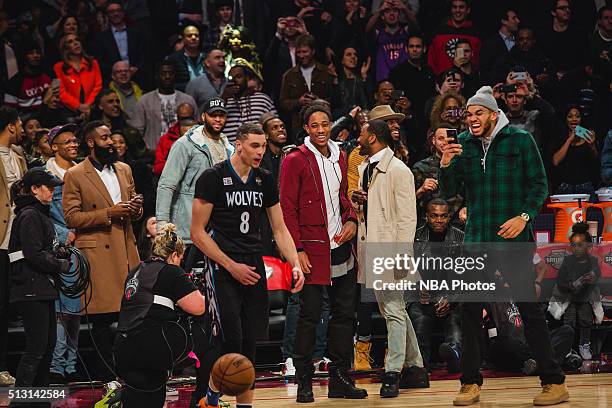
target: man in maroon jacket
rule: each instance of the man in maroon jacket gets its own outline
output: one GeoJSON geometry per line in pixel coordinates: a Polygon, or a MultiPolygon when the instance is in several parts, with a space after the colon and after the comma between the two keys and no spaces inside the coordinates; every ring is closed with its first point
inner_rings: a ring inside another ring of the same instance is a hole
{"type": "Polygon", "coordinates": [[[346,155],[330,138],[331,114],[324,105],[313,104],[304,111],[304,128],[308,134],[303,145],[290,152],[282,162],[280,181],[280,199],[284,219],[295,243],[306,282],[300,294],[300,313],[294,349],[294,361],[298,385],[297,402],[313,402],[312,377],[314,370],[311,360],[315,345],[316,326],[321,314],[323,289],[327,287],[331,305],[331,318],[328,325],[328,354],[331,359],[328,397],[361,399],[367,396],[367,390],[357,388],[347,373],[352,360],[352,340],[357,293],[356,276],[356,263],[351,242],[356,233],[357,224],[356,217],[347,196],[347,174],[346,155]]]}

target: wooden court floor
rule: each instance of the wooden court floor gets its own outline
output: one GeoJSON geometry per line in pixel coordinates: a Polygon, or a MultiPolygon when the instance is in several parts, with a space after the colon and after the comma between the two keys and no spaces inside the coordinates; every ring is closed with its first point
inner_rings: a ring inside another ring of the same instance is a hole
{"type": "MultiPolygon", "coordinates": [[[[254,406],[270,408],[309,407],[386,407],[392,408],[399,407],[447,407],[452,406],[452,401],[459,388],[459,380],[450,380],[432,381],[430,389],[402,390],[398,398],[381,399],[378,395],[381,383],[372,383],[368,379],[357,383],[368,390],[369,396],[364,400],[352,400],[328,399],[326,395],[328,388],[324,385],[314,385],[315,404],[299,404],[294,401],[298,386],[289,383],[286,387],[266,388],[256,388],[254,406]]],[[[481,393],[481,401],[472,407],[533,407],[532,399],[540,390],[538,377],[486,378],[481,393]]],[[[612,374],[591,374],[567,375],[566,380],[570,393],[570,401],[556,407],[604,408],[612,407],[612,374]]]]}

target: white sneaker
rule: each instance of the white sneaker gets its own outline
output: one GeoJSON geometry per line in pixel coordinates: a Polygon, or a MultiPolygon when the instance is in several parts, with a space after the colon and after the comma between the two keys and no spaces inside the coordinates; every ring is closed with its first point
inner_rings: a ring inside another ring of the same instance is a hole
{"type": "Polygon", "coordinates": [[[579,353],[583,360],[591,360],[592,358],[592,354],[590,348],[590,343],[585,344],[579,345],[579,353]]]}
{"type": "Polygon", "coordinates": [[[8,386],[15,385],[15,379],[13,376],[12,377],[8,371],[3,371],[1,372],[0,373],[0,386],[8,386]]]}
{"type": "Polygon", "coordinates": [[[293,360],[290,356],[289,358],[287,358],[282,369],[282,374],[285,376],[295,376],[296,372],[296,370],[293,364],[293,360]]]}
{"type": "Polygon", "coordinates": [[[323,359],[315,361],[313,364],[315,369],[315,374],[327,373],[329,369],[329,365],[331,362],[331,360],[325,357],[323,357],[323,359]]]}

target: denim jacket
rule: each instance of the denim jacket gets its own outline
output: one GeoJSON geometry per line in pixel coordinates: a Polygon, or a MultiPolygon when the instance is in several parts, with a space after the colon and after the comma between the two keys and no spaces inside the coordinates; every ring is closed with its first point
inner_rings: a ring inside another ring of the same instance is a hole
{"type": "MultiPolygon", "coordinates": [[[[202,132],[204,127],[200,125],[191,129],[174,143],[171,149],[165,166],[158,182],[156,209],[157,226],[158,230],[169,221],[177,226],[177,233],[187,244],[191,244],[190,233],[192,210],[192,204],[194,197],[196,183],[203,171],[213,165],[210,151],[206,145],[202,146],[195,143],[192,138],[195,132],[202,132]]],[[[226,136],[222,134],[221,139],[226,149],[228,157],[234,152],[234,147],[230,143],[226,136]]]]}

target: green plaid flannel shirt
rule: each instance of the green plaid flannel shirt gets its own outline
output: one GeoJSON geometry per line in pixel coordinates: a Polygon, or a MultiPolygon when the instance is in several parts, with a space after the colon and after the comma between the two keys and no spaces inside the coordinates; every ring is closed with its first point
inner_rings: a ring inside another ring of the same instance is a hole
{"type": "Polygon", "coordinates": [[[461,155],[454,157],[449,166],[440,169],[439,180],[440,188],[446,197],[451,197],[458,193],[462,183],[466,199],[468,216],[465,234],[465,242],[528,242],[532,237],[531,223],[514,239],[506,240],[497,235],[501,225],[508,220],[526,212],[533,221],[548,194],[547,179],[540,153],[534,140],[530,133],[510,126],[505,126],[492,140],[486,156],[486,161],[481,139],[473,137],[468,131],[461,133],[458,138],[463,150],[461,155]]]}

